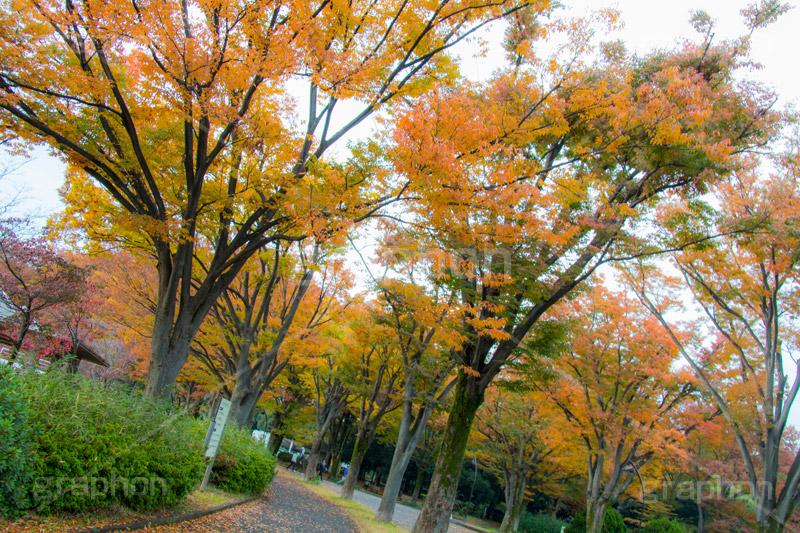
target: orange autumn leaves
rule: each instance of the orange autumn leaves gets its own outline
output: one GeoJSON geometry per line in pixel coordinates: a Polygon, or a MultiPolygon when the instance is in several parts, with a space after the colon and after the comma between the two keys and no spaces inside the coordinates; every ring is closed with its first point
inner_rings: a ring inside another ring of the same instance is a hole
{"type": "Polygon", "coordinates": [[[630,484],[633,464],[646,475],[657,477],[662,463],[684,455],[681,448],[689,421],[683,417],[681,405],[693,391],[694,378],[689,370],[676,367],[678,351],[659,323],[630,295],[593,285],[580,294],[554,308],[548,316],[564,326],[564,337],[552,347],[551,358],[540,361],[533,376],[526,375],[524,367],[507,369],[487,392],[487,400],[477,416],[476,427],[482,435],[505,435],[490,442],[478,437],[475,443],[481,454],[501,472],[512,470],[529,480],[530,486],[548,492],[559,488],[545,481],[554,469],[563,477],[586,475],[588,466],[590,499],[614,502],[630,484]]]}
{"type": "Polygon", "coordinates": [[[621,292],[613,292],[598,286],[573,301],[562,304],[555,313],[559,320],[569,321],[571,326],[567,335],[567,349],[551,362],[556,378],[551,382],[546,380],[543,387],[579,440],[591,453],[609,453],[618,446],[627,447],[625,454],[634,446],[633,455],[638,456],[680,441],[679,428],[671,417],[671,411],[687,394],[694,379],[688,370],[675,370],[678,353],[670,338],[653,318],[632,297],[621,292]]]}

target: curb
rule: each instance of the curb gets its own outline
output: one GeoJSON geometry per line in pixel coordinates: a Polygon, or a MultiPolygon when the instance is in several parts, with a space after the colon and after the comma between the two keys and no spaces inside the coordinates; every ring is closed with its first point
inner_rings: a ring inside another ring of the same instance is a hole
{"type": "Polygon", "coordinates": [[[143,529],[147,527],[154,527],[173,524],[186,521],[193,520],[226,510],[236,506],[251,502],[262,496],[258,495],[245,498],[224,504],[204,509],[189,512],[177,515],[151,518],[138,521],[126,524],[118,524],[79,530],[73,530],[69,533],[101,533],[119,531],[131,531],[143,529]]]}

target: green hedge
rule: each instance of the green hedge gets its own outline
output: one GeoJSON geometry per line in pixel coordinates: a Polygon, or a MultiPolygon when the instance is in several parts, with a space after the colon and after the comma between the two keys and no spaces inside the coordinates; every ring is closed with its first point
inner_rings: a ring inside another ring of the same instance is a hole
{"type": "MultiPolygon", "coordinates": [[[[190,418],[177,412],[170,404],[146,399],[136,392],[108,388],[100,383],[54,369],[43,374],[32,372],[22,373],[6,367],[0,370],[0,515],[11,515],[26,509],[33,509],[40,513],[60,511],[77,512],[110,505],[122,505],[135,510],[151,509],[180,503],[200,483],[205,469],[203,443],[209,421],[190,418]]],[[[275,459],[261,443],[252,438],[248,432],[229,426],[225,431],[211,477],[211,484],[230,492],[260,494],[275,475],[275,459]]]]}
{"type": "Polygon", "coordinates": [[[6,365],[0,365],[0,481],[0,516],[9,516],[17,513],[28,506],[28,489],[33,479],[32,466],[35,460],[34,443],[28,419],[28,403],[22,395],[15,370],[6,365]]]}
{"type": "Polygon", "coordinates": [[[250,433],[233,427],[227,427],[223,436],[211,476],[211,482],[217,487],[230,492],[250,494],[261,494],[274,477],[277,463],[275,456],[271,454],[263,444],[253,439],[250,433]]]}
{"type": "MultiPolygon", "coordinates": [[[[622,517],[616,509],[608,507],[605,512],[602,530],[603,533],[623,533],[627,532],[627,528],[622,517]]],[[[565,533],[585,533],[587,529],[587,518],[585,510],[581,510],[576,515],[570,525],[565,529],[565,533]]]]}
{"type": "Polygon", "coordinates": [[[526,511],[522,517],[519,524],[519,531],[522,533],[560,533],[565,523],[562,521],[545,514],[540,514],[534,515],[526,511]]]}
{"type": "Polygon", "coordinates": [[[685,528],[676,521],[665,517],[659,517],[647,523],[645,527],[642,529],[643,533],[685,533],[685,528]]]}
{"type": "MultiPolygon", "coordinates": [[[[210,479],[210,483],[216,487],[230,492],[244,494],[261,494],[274,477],[276,470],[276,457],[270,453],[264,444],[254,439],[248,431],[242,430],[229,423],[226,427],[222,437],[210,479]]],[[[194,433],[202,440],[209,426],[209,421],[200,419],[194,422],[194,433]]]]}
{"type": "Polygon", "coordinates": [[[21,375],[20,380],[30,408],[29,420],[38,454],[33,469],[34,482],[30,488],[30,504],[39,512],[62,511],[77,511],[120,503],[135,510],[148,509],[177,503],[184,499],[202,479],[203,459],[199,444],[186,439],[191,421],[177,414],[170,414],[170,405],[143,399],[139,394],[109,389],[94,381],[54,370],[42,375],[31,372],[21,375]]]}

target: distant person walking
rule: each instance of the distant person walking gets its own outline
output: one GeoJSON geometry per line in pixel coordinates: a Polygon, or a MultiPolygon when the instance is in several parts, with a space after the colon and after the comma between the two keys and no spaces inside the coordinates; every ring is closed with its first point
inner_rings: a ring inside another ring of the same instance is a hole
{"type": "Polygon", "coordinates": [[[299,452],[295,452],[291,457],[291,470],[292,472],[296,471],[296,469],[298,465],[298,461],[300,454],[299,452]]]}
{"type": "Polygon", "coordinates": [[[342,468],[342,477],[337,481],[337,485],[342,485],[347,476],[349,470],[348,465],[344,465],[342,468]]]}

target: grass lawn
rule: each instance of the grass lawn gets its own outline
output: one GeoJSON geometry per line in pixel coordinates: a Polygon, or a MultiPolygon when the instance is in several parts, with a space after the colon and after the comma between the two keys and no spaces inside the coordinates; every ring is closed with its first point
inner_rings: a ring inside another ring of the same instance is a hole
{"type": "Polygon", "coordinates": [[[136,512],[121,506],[112,506],[76,514],[56,514],[49,516],[40,516],[30,513],[20,518],[14,519],[0,519],[0,533],[18,532],[22,533],[45,532],[58,532],[102,526],[128,523],[150,518],[183,513],[205,509],[240,499],[245,496],[227,493],[210,487],[203,491],[196,490],[182,503],[174,507],[148,512],[136,512]]]}

